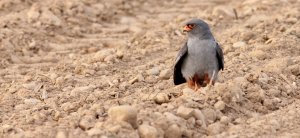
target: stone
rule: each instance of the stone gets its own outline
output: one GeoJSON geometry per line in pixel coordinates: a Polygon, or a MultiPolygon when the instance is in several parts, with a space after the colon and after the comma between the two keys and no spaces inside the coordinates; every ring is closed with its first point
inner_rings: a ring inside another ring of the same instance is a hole
{"type": "Polygon", "coordinates": [[[220,119],[220,121],[221,123],[226,125],[230,122],[230,118],[226,116],[222,116],[220,119]]]}
{"type": "Polygon", "coordinates": [[[226,105],[225,102],[221,101],[219,101],[215,103],[214,106],[216,109],[221,111],[224,110],[226,105]]]}
{"type": "Polygon", "coordinates": [[[177,115],[185,119],[187,119],[191,117],[193,113],[194,110],[192,108],[188,108],[183,106],[180,106],[177,110],[177,115]]]}
{"type": "Polygon", "coordinates": [[[300,75],[300,67],[297,63],[296,65],[289,66],[288,69],[293,75],[298,76],[300,75]]]}
{"type": "Polygon", "coordinates": [[[101,61],[99,62],[103,62],[105,58],[109,56],[109,55],[113,55],[114,51],[114,49],[108,49],[99,51],[97,53],[96,52],[93,58],[93,61],[97,62],[101,61]]]}
{"type": "Polygon", "coordinates": [[[141,124],[138,128],[138,131],[141,138],[157,138],[158,136],[158,130],[157,132],[156,128],[153,127],[145,124],[142,125],[141,124]]]}
{"type": "Polygon", "coordinates": [[[208,126],[207,129],[209,135],[214,135],[219,134],[225,129],[225,125],[220,123],[221,122],[217,122],[215,123],[214,123],[208,126]]]}
{"type": "Polygon", "coordinates": [[[234,49],[235,48],[240,48],[246,46],[246,43],[244,41],[240,41],[233,44],[234,49]]]}
{"type": "Polygon", "coordinates": [[[203,115],[205,116],[206,120],[208,123],[212,123],[215,122],[215,121],[217,118],[216,112],[212,109],[208,108],[206,108],[202,110],[203,115]]]}
{"type": "Polygon", "coordinates": [[[148,74],[156,76],[159,75],[160,72],[158,68],[156,67],[153,68],[149,70],[148,69],[148,74]]]}
{"type": "Polygon", "coordinates": [[[235,16],[234,9],[230,7],[226,6],[218,6],[214,8],[212,14],[215,16],[217,16],[221,18],[235,18],[235,16]]]}
{"type": "Polygon", "coordinates": [[[132,125],[133,128],[137,128],[137,111],[134,107],[127,105],[123,105],[119,106],[111,107],[108,112],[108,116],[113,120],[118,121],[118,122],[123,121],[127,122],[132,125]]]}
{"type": "Polygon", "coordinates": [[[41,102],[40,100],[33,98],[28,98],[30,99],[25,99],[24,102],[25,104],[30,105],[35,105],[41,102]]]}
{"type": "Polygon", "coordinates": [[[198,120],[198,124],[199,123],[200,123],[199,121],[201,121],[201,125],[202,126],[206,127],[207,126],[206,123],[206,119],[204,115],[201,111],[202,110],[196,109],[195,109],[193,113],[193,116],[197,119],[196,124],[198,120]]]}
{"type": "Polygon", "coordinates": [[[79,125],[80,128],[84,130],[87,130],[95,126],[94,125],[95,120],[91,117],[87,116],[89,117],[84,117],[80,120],[79,125]]]}
{"type": "Polygon", "coordinates": [[[254,50],[256,51],[252,51],[248,54],[250,54],[250,56],[255,57],[260,60],[263,60],[267,58],[267,55],[264,51],[260,50],[254,50]]]}
{"type": "Polygon", "coordinates": [[[154,101],[158,104],[166,103],[170,101],[170,100],[169,96],[165,93],[159,93],[154,97],[154,101]]]}
{"type": "Polygon", "coordinates": [[[27,13],[28,22],[30,23],[34,22],[39,18],[40,14],[39,9],[39,5],[37,4],[33,4],[30,9],[27,13]]]}
{"type": "Polygon", "coordinates": [[[182,132],[179,126],[175,124],[174,124],[170,126],[169,126],[167,130],[165,132],[164,137],[167,138],[181,138],[182,136],[182,132]]]}
{"type": "Polygon", "coordinates": [[[59,18],[55,15],[49,10],[48,9],[44,9],[42,12],[41,17],[40,15],[40,20],[44,23],[51,25],[57,26],[61,26],[62,22],[60,18],[59,18]]]}
{"type": "Polygon", "coordinates": [[[97,128],[93,128],[91,129],[87,131],[86,131],[89,137],[90,136],[94,136],[101,135],[103,133],[102,129],[97,128]]]}
{"type": "Polygon", "coordinates": [[[170,78],[172,75],[172,71],[169,69],[164,69],[166,70],[162,70],[159,75],[159,78],[162,80],[166,80],[170,79],[170,78]]]}
{"type": "Polygon", "coordinates": [[[168,121],[173,122],[178,122],[180,119],[181,118],[177,116],[172,113],[168,112],[165,112],[164,115],[168,121]]]}
{"type": "Polygon", "coordinates": [[[64,131],[58,131],[55,138],[67,138],[67,137],[64,131]]]}

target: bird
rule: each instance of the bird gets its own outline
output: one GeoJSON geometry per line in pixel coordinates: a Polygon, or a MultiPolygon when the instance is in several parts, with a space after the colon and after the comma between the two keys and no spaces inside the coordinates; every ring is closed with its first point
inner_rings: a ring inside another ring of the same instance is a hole
{"type": "Polygon", "coordinates": [[[196,91],[200,89],[201,87],[205,87],[210,84],[210,85],[214,85],[218,77],[218,73],[220,70],[224,70],[224,58],[222,49],[218,43],[215,39],[212,33],[208,24],[204,21],[200,19],[194,18],[187,22],[186,22],[182,30],[187,33],[187,39],[183,46],[180,50],[176,58],[174,68],[173,80],[175,85],[178,85],[187,82],[188,87],[196,91]]]}

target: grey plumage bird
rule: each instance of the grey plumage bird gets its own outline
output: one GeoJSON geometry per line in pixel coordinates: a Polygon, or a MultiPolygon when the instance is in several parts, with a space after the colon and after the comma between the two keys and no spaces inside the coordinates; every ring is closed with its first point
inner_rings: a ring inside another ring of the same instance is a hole
{"type": "Polygon", "coordinates": [[[174,80],[174,84],[177,85],[187,82],[189,87],[197,91],[200,87],[204,87],[210,83],[214,84],[217,79],[219,70],[223,70],[224,66],[224,62],[223,53],[221,48],[218,44],[213,36],[207,23],[199,19],[192,19],[186,23],[183,30],[187,33],[188,37],[187,41],[179,52],[176,59],[174,69],[174,74],[173,78],[174,80]]]}

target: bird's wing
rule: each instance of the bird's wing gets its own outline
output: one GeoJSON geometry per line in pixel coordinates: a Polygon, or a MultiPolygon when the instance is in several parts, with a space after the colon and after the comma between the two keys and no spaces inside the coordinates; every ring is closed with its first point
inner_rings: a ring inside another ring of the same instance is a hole
{"type": "Polygon", "coordinates": [[[223,71],[224,67],[224,59],[223,52],[221,48],[217,42],[216,45],[216,49],[218,62],[219,68],[220,71],[222,69],[223,71]]]}
{"type": "Polygon", "coordinates": [[[182,83],[185,83],[186,81],[182,74],[181,69],[182,64],[188,52],[188,49],[187,44],[186,42],[179,52],[176,59],[174,69],[174,73],[173,78],[175,86],[176,85],[178,85],[182,83]]]}

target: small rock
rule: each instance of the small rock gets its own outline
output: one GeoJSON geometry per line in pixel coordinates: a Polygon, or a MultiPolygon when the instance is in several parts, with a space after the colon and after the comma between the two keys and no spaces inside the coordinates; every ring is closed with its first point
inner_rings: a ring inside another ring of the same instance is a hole
{"type": "Polygon", "coordinates": [[[212,109],[208,108],[206,108],[202,110],[203,115],[205,116],[206,120],[208,123],[212,123],[215,122],[215,121],[217,118],[216,112],[212,109]]]}
{"type": "Polygon", "coordinates": [[[220,119],[220,121],[221,123],[226,125],[230,122],[230,118],[226,116],[222,116],[220,119]]]}
{"type": "Polygon", "coordinates": [[[137,113],[136,109],[131,106],[127,105],[121,105],[123,106],[119,106],[111,107],[108,112],[109,117],[113,120],[118,121],[123,121],[127,122],[132,125],[133,128],[137,128],[137,113]]]}
{"type": "Polygon", "coordinates": [[[41,102],[40,100],[33,98],[29,98],[31,99],[26,99],[25,98],[24,103],[30,105],[34,105],[41,102]]]}
{"type": "Polygon", "coordinates": [[[218,6],[214,8],[212,13],[214,16],[218,16],[222,18],[235,18],[235,14],[233,8],[229,7],[222,6],[218,6]]]}
{"type": "Polygon", "coordinates": [[[188,108],[183,106],[180,106],[177,110],[177,115],[185,119],[187,119],[191,117],[193,113],[194,110],[192,108],[188,108]]]}
{"type": "Polygon", "coordinates": [[[155,95],[154,101],[158,104],[166,103],[170,101],[169,96],[165,93],[158,93],[156,97],[155,95]]]}
{"type": "Polygon", "coordinates": [[[93,58],[93,61],[97,62],[100,61],[104,61],[104,59],[110,55],[113,55],[114,51],[114,49],[108,49],[99,51],[97,53],[96,52],[93,58]]]}
{"type": "Polygon", "coordinates": [[[103,133],[102,129],[97,128],[93,128],[91,129],[87,131],[86,131],[88,135],[88,136],[92,136],[101,135],[103,133]]]}
{"type": "Polygon", "coordinates": [[[195,126],[196,122],[195,118],[193,117],[191,117],[187,120],[188,126],[193,127],[195,126]]]}
{"type": "Polygon", "coordinates": [[[169,120],[171,122],[178,122],[179,119],[180,121],[180,118],[172,113],[168,112],[165,112],[164,115],[166,116],[167,120],[169,120]]]}
{"type": "Polygon", "coordinates": [[[67,137],[64,131],[58,131],[55,138],[67,138],[67,137]]]}
{"type": "Polygon", "coordinates": [[[286,21],[288,23],[294,24],[299,20],[297,18],[289,17],[291,18],[287,18],[286,21]]]}
{"type": "Polygon", "coordinates": [[[293,75],[298,76],[300,75],[300,66],[296,64],[296,65],[289,66],[288,69],[289,70],[290,70],[293,75]]]}
{"type": "Polygon", "coordinates": [[[163,80],[166,80],[170,79],[171,75],[172,77],[172,71],[170,69],[166,69],[160,72],[159,78],[163,80]]]}
{"type": "Polygon", "coordinates": [[[201,120],[196,120],[195,124],[196,122],[196,125],[201,126],[203,126],[205,128],[207,127],[203,125],[203,121],[201,120]]]}
{"type": "Polygon", "coordinates": [[[87,130],[93,127],[94,127],[94,122],[95,122],[93,118],[91,117],[84,117],[80,120],[79,125],[79,127],[84,130],[87,130]]]}
{"type": "Polygon", "coordinates": [[[277,97],[276,99],[264,99],[263,101],[263,105],[267,107],[269,110],[274,110],[278,108],[278,104],[280,100],[279,98],[279,101],[277,97]]]}
{"type": "Polygon", "coordinates": [[[149,70],[148,69],[148,74],[156,76],[159,75],[160,72],[158,68],[156,67],[153,68],[149,70]]]}
{"type": "Polygon", "coordinates": [[[244,42],[246,46],[246,43],[244,41],[246,41],[247,42],[255,37],[255,33],[251,32],[246,32],[241,34],[241,39],[244,40],[240,42],[244,42]]]}
{"type": "Polygon", "coordinates": [[[221,111],[225,109],[225,103],[223,101],[219,101],[215,103],[214,106],[216,109],[221,111]]]}
{"type": "Polygon", "coordinates": [[[244,41],[240,41],[233,44],[234,49],[235,48],[238,48],[246,46],[246,43],[244,41]]]}
{"type": "Polygon", "coordinates": [[[261,50],[256,50],[249,53],[249,54],[254,57],[255,57],[260,60],[263,60],[267,58],[267,54],[261,50]]]}
{"type": "Polygon", "coordinates": [[[157,132],[156,128],[153,127],[148,125],[140,125],[138,128],[139,134],[141,137],[142,138],[157,138],[158,136],[158,130],[157,132]]]}
{"type": "Polygon", "coordinates": [[[34,22],[39,18],[40,14],[39,7],[41,7],[37,4],[33,4],[30,9],[27,13],[28,22],[30,23],[34,22]]]}
{"type": "Polygon", "coordinates": [[[221,122],[217,122],[215,123],[214,123],[208,126],[207,129],[209,135],[215,135],[221,133],[225,128],[224,124],[219,123],[221,122]]]}
{"type": "Polygon", "coordinates": [[[114,55],[109,55],[105,57],[104,60],[104,61],[108,63],[113,62],[114,62],[114,57],[115,59],[114,55]]]}
{"type": "Polygon", "coordinates": [[[117,51],[116,56],[118,59],[122,59],[124,57],[124,53],[121,51],[117,51]]]}
{"type": "Polygon", "coordinates": [[[193,113],[193,116],[197,119],[196,124],[198,120],[198,124],[200,120],[201,122],[201,126],[202,126],[206,127],[207,125],[206,124],[206,120],[204,114],[200,111],[202,110],[196,109],[195,109],[193,113]]]}
{"type": "Polygon", "coordinates": [[[75,110],[77,107],[77,105],[73,103],[67,102],[65,104],[64,102],[61,106],[62,109],[67,112],[71,112],[75,110]]]}
{"type": "Polygon", "coordinates": [[[94,53],[98,51],[100,49],[97,47],[89,47],[87,50],[88,53],[94,53]]]}
{"type": "Polygon", "coordinates": [[[164,137],[167,138],[182,138],[182,132],[180,128],[179,129],[178,125],[174,124],[169,127],[168,128],[165,132],[165,133],[164,137]]]}
{"type": "Polygon", "coordinates": [[[50,25],[60,26],[62,23],[61,19],[60,19],[49,10],[48,9],[44,9],[42,12],[41,16],[40,18],[42,22],[50,25]]]}

